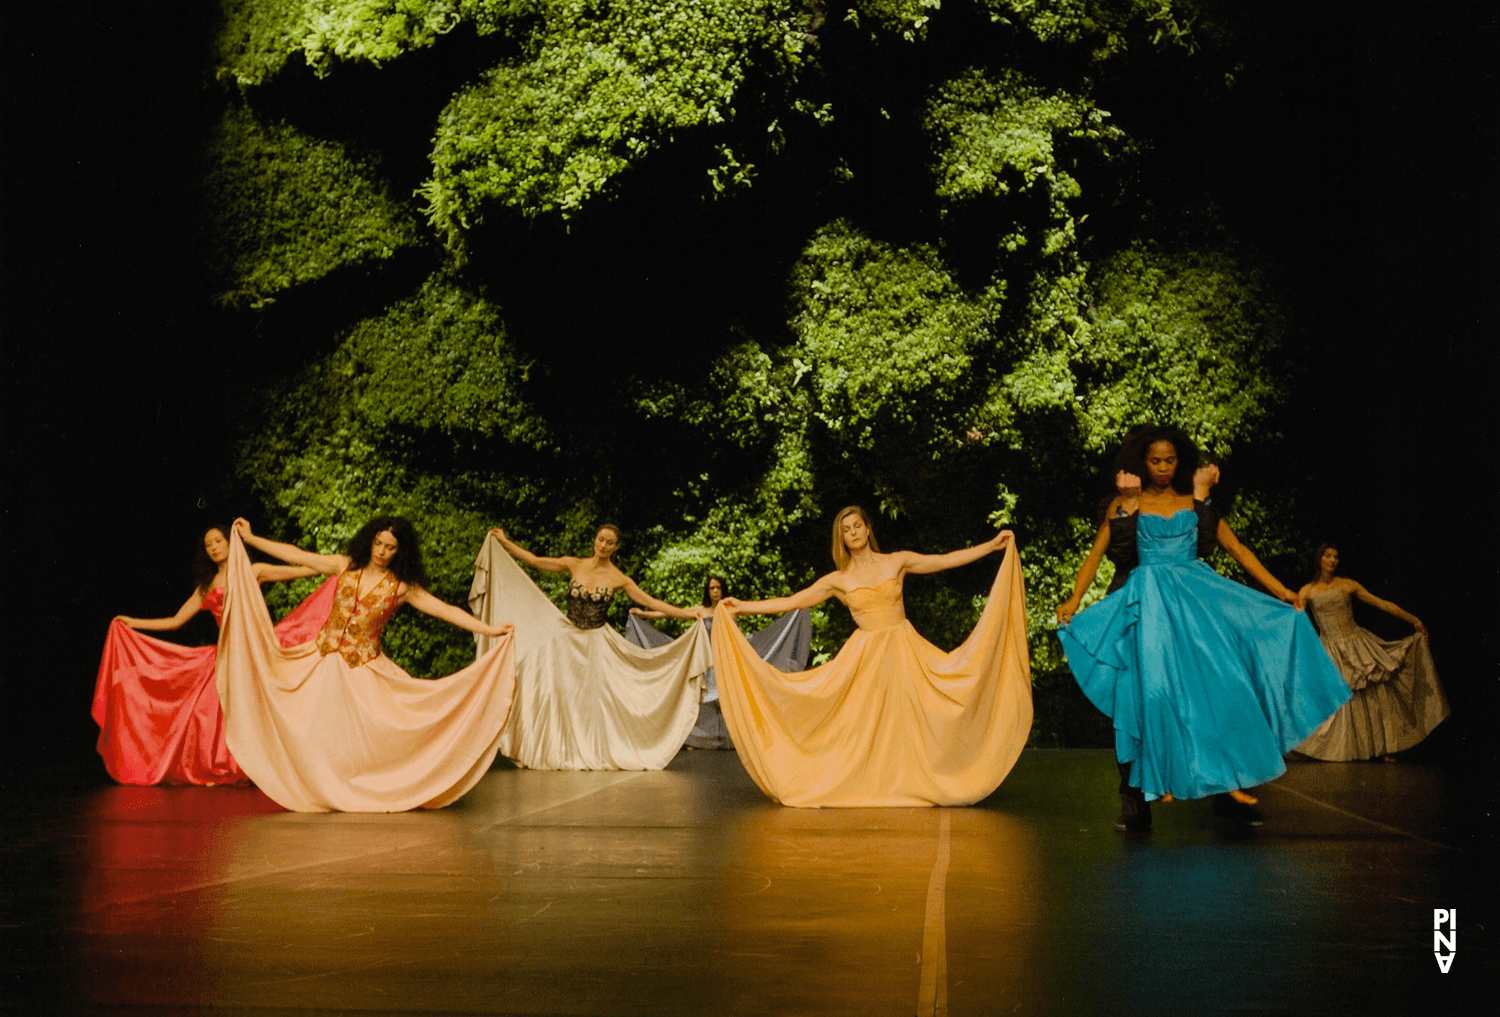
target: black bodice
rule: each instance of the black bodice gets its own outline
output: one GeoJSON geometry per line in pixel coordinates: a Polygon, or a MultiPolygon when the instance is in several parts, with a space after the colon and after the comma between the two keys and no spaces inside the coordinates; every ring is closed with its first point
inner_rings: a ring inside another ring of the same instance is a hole
{"type": "MultiPolygon", "coordinates": [[[[1115,572],[1107,592],[1112,593],[1124,585],[1130,573],[1139,562],[1137,539],[1138,514],[1122,514],[1109,518],[1110,538],[1105,556],[1115,565],[1115,572]]],[[[1197,517],[1197,556],[1201,559],[1208,559],[1217,543],[1217,528],[1219,517],[1215,510],[1202,502],[1194,501],[1194,511],[1197,517]]]]}
{"type": "Polygon", "coordinates": [[[567,619],[579,629],[593,629],[601,627],[606,623],[608,609],[614,595],[613,591],[606,587],[599,587],[591,591],[575,581],[570,583],[567,594],[567,619]]]}

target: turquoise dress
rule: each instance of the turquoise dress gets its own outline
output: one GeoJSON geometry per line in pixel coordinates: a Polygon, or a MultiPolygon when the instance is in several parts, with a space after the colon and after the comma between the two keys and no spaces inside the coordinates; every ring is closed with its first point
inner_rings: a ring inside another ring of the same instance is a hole
{"type": "Polygon", "coordinates": [[[1196,558],[1197,516],[1186,508],[1169,517],[1140,514],[1137,525],[1139,561],[1122,588],[1078,615],[1058,632],[1072,672],[1087,697],[1114,722],[1118,761],[1131,764],[1131,781],[1151,801],[1167,793],[1186,799],[1255,786],[1284,773],[1283,756],[1349,699],[1350,693],[1304,612],[1220,576],[1196,558]]]}

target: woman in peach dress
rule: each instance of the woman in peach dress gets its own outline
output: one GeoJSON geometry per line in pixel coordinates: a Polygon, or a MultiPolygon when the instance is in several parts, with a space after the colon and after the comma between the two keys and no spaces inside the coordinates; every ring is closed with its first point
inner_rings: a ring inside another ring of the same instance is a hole
{"type": "Polygon", "coordinates": [[[446,806],[471,789],[491,766],[510,707],[515,685],[510,623],[487,624],[428,593],[415,531],[403,518],[381,517],[367,523],[341,555],[317,554],[253,535],[246,520],[236,520],[232,534],[219,656],[218,685],[229,747],[245,772],[272,799],[291,811],[392,812],[446,806]],[[244,542],[285,561],[339,577],[332,610],[315,641],[286,650],[275,641],[263,601],[256,592],[244,542]],[[471,666],[437,681],[414,679],[381,652],[380,637],[387,620],[404,604],[482,636],[503,637],[471,666]]]}
{"type": "Polygon", "coordinates": [[[746,770],[766,794],[781,804],[804,807],[852,807],[969,805],[990,795],[1009,773],[1027,739],[1033,717],[1022,576],[1010,530],[983,544],[942,555],[880,553],[865,510],[851,505],[834,518],[832,552],[838,569],[792,596],[752,602],[724,599],[716,610],[713,637],[714,661],[725,719],[746,770]],[[973,562],[995,551],[1006,552],[979,622],[963,644],[948,654],[923,639],[905,618],[901,587],[904,575],[934,573],[973,562]],[[848,606],[859,628],[832,661],[803,672],[783,673],[762,661],[734,623],[737,613],[769,614],[811,607],[833,596],[848,606]]]}

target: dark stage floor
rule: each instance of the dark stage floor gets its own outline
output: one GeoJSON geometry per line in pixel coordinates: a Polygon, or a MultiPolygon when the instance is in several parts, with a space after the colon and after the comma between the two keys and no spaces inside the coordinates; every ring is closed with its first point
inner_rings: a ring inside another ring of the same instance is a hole
{"type": "Polygon", "coordinates": [[[1415,764],[1300,764],[1262,793],[1268,824],[1247,832],[1214,817],[1207,801],[1160,806],[1149,838],[1114,834],[1114,767],[1106,751],[1028,751],[999,792],[970,809],[804,811],[771,805],[751,783],[732,753],[684,753],[663,773],[540,773],[498,768],[454,808],[396,815],[289,815],[252,789],[105,787],[5,803],[5,1010],[91,1014],[929,1014],[1474,1013],[1464,996],[1495,987],[1492,820],[1449,771],[1415,764]],[[1433,908],[1457,908],[1459,950],[1449,973],[1440,974],[1433,950],[1433,908]]]}

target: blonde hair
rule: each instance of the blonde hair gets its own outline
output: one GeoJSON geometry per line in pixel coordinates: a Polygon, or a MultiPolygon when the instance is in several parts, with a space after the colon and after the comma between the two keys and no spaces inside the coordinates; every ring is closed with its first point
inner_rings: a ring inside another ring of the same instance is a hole
{"type": "Polygon", "coordinates": [[[879,554],[879,549],[870,517],[864,509],[857,505],[850,505],[839,511],[835,517],[832,529],[832,556],[838,570],[843,571],[850,564],[851,556],[842,536],[842,524],[845,518],[851,515],[858,515],[869,531],[868,547],[873,551],[879,554]]]}

